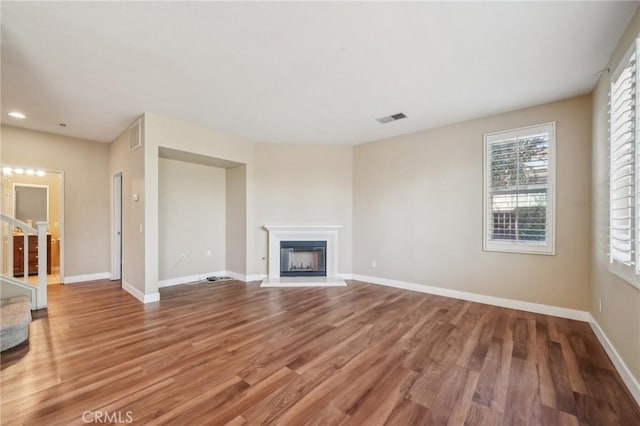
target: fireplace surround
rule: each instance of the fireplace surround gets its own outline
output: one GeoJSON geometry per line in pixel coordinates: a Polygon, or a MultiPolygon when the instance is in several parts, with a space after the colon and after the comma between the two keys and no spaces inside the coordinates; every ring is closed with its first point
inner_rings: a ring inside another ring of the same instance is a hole
{"type": "Polygon", "coordinates": [[[299,226],[266,225],[265,228],[268,232],[268,276],[260,286],[267,287],[323,286],[346,286],[345,282],[338,274],[338,236],[341,225],[299,226]],[[292,253],[295,261],[292,266],[291,257],[292,253]],[[283,255],[283,246],[287,252],[283,255]]]}

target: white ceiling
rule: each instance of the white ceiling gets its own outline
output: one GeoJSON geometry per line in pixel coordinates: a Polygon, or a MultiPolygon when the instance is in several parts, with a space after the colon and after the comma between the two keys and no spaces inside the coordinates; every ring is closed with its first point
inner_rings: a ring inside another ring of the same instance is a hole
{"type": "Polygon", "coordinates": [[[2,122],[45,131],[110,142],[144,111],[164,115],[261,142],[355,144],[552,101],[590,92],[638,4],[637,2],[604,2],[390,3],[331,3],[91,2],[2,2],[2,122]],[[387,124],[378,123],[375,118],[403,111],[409,118],[387,124]],[[23,111],[29,117],[21,122],[6,115],[11,110],[23,111]]]}

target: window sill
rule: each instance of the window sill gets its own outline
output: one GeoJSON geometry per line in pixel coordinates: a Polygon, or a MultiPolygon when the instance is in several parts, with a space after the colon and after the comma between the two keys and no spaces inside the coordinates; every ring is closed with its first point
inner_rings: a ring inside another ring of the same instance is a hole
{"type": "Polygon", "coordinates": [[[609,270],[611,273],[635,288],[640,290],[640,275],[635,274],[635,271],[633,267],[625,265],[615,262],[611,263],[610,261],[609,266],[609,270]]]}
{"type": "Polygon", "coordinates": [[[483,250],[490,252],[498,252],[522,254],[529,254],[555,256],[555,247],[547,243],[545,244],[528,244],[504,242],[489,241],[484,244],[483,250]]]}

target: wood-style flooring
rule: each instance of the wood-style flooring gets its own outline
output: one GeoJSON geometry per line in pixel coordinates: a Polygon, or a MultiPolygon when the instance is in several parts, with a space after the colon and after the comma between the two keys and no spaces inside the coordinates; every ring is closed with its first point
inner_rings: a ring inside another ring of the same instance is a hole
{"type": "Polygon", "coordinates": [[[112,282],[49,287],[49,309],[39,314],[30,327],[30,342],[5,352],[1,355],[1,425],[83,424],[87,421],[144,424],[250,424],[317,425],[340,424],[369,425],[640,425],[640,412],[587,323],[574,321],[351,281],[347,288],[265,288],[233,281],[224,283],[185,285],[162,289],[160,302],[144,306],[112,282]]]}

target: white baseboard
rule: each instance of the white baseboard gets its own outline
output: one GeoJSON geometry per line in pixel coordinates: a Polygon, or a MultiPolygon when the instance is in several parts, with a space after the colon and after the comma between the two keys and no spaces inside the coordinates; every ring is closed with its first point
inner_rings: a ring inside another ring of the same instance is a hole
{"type": "Polygon", "coordinates": [[[173,278],[159,281],[158,284],[158,288],[173,286],[188,283],[204,280],[208,277],[213,276],[228,276],[232,278],[243,282],[260,281],[267,277],[266,275],[257,274],[251,275],[246,275],[230,271],[219,271],[215,272],[212,272],[187,276],[173,278]]]}
{"type": "Polygon", "coordinates": [[[110,279],[110,272],[102,272],[101,273],[87,274],[83,275],[69,276],[63,277],[62,282],[63,284],[67,284],[82,283],[89,281],[106,280],[110,279]]]}
{"type": "Polygon", "coordinates": [[[245,282],[245,283],[255,281],[260,281],[267,277],[267,275],[262,274],[258,274],[246,275],[238,273],[231,271],[225,271],[224,274],[228,276],[237,280],[245,282]]]}
{"type": "MultiPolygon", "coordinates": [[[[542,304],[521,301],[478,294],[425,285],[389,279],[355,274],[351,274],[351,279],[359,281],[431,294],[437,295],[508,308],[571,319],[585,322],[589,321],[590,314],[588,312],[566,308],[542,304]]],[[[350,274],[340,274],[344,277],[350,274]]]]}
{"type": "Polygon", "coordinates": [[[125,281],[122,281],[121,284],[123,289],[129,293],[141,302],[147,304],[145,303],[149,303],[156,302],[160,300],[160,295],[158,292],[151,294],[145,294],[125,281]]]}
{"type": "Polygon", "coordinates": [[[247,276],[243,274],[238,273],[231,271],[224,271],[223,274],[232,278],[240,281],[247,282],[247,276]]]}
{"type": "Polygon", "coordinates": [[[268,275],[264,274],[252,274],[254,275],[250,275],[246,276],[246,281],[244,282],[261,281],[268,277],[268,275]]]}
{"type": "Polygon", "coordinates": [[[619,374],[637,403],[640,405],[640,384],[634,376],[598,323],[593,316],[589,313],[589,323],[596,336],[604,348],[619,374]]]}
{"type": "Polygon", "coordinates": [[[354,279],[353,276],[353,274],[349,273],[339,273],[338,276],[339,276],[346,280],[350,280],[354,279]]]}
{"type": "Polygon", "coordinates": [[[158,284],[158,288],[160,288],[172,286],[204,280],[208,277],[213,276],[222,276],[227,275],[225,271],[219,271],[213,272],[206,273],[187,276],[173,278],[159,281],[158,284]]]}

